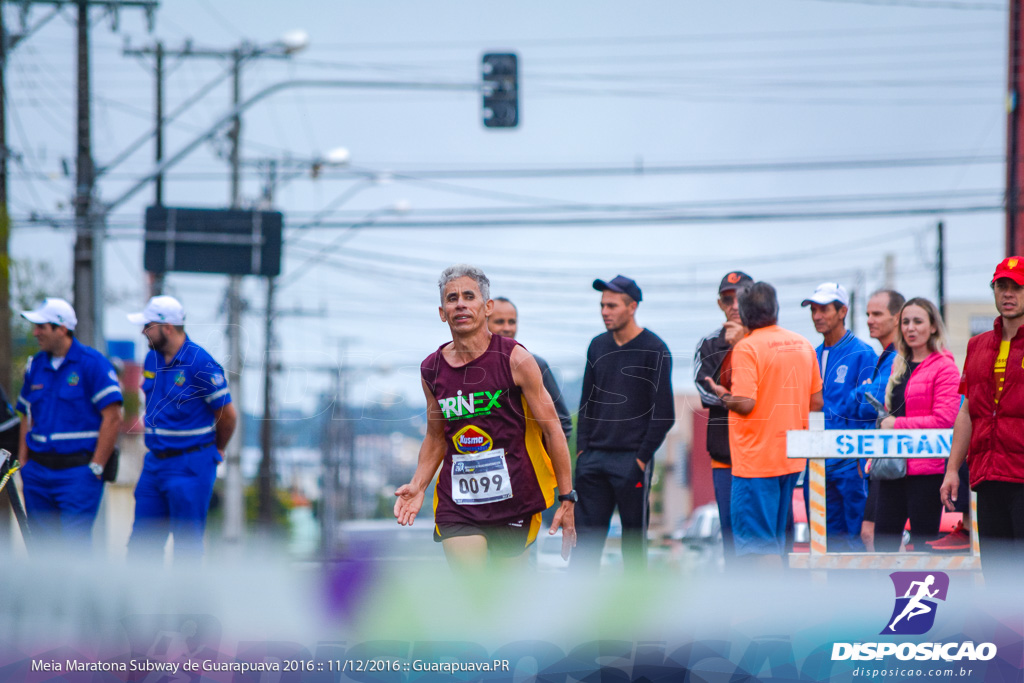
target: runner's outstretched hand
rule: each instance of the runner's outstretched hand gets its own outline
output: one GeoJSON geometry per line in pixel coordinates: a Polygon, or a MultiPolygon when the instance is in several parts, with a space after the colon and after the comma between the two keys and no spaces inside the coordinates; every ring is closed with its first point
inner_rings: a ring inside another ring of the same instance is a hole
{"type": "Polygon", "coordinates": [[[422,505],[424,497],[424,492],[415,488],[410,484],[406,484],[399,487],[395,492],[397,499],[394,508],[394,514],[399,524],[403,526],[411,526],[422,505]]]}

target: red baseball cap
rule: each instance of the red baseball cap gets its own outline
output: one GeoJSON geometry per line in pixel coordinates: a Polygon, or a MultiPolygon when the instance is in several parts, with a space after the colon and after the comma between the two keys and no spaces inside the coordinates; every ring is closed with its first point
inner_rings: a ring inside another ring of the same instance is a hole
{"type": "Polygon", "coordinates": [[[1019,285],[1024,286],[1024,258],[1017,256],[1010,256],[999,263],[996,268],[991,282],[994,283],[1001,278],[1010,278],[1019,285]]]}

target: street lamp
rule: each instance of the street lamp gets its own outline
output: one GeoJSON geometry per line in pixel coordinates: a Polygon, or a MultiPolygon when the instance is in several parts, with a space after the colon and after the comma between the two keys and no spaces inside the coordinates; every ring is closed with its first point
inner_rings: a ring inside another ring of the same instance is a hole
{"type": "Polygon", "coordinates": [[[336,166],[341,166],[346,165],[349,163],[351,156],[349,149],[345,147],[336,147],[328,152],[325,158],[325,162],[329,165],[336,166]]]}
{"type": "Polygon", "coordinates": [[[280,44],[284,47],[285,54],[290,55],[303,51],[309,46],[309,34],[305,31],[300,29],[296,29],[287,32],[281,37],[280,44]]]}

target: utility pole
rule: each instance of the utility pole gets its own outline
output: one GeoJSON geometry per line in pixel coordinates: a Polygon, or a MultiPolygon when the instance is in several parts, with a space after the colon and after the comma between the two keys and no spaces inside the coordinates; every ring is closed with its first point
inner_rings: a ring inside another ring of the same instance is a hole
{"type": "Polygon", "coordinates": [[[340,503],[339,498],[340,463],[339,452],[342,440],[340,423],[335,418],[335,412],[338,408],[338,403],[343,401],[344,390],[343,363],[344,348],[343,343],[339,351],[339,365],[336,372],[332,400],[329,406],[322,449],[322,476],[320,514],[321,534],[321,548],[323,559],[329,561],[333,559],[337,536],[340,503]]]}
{"type": "MultiPolygon", "coordinates": [[[[155,83],[154,102],[155,117],[154,134],[154,163],[158,168],[163,158],[163,141],[165,121],[164,110],[164,59],[165,55],[164,44],[158,40],[152,48],[135,49],[127,48],[122,52],[126,56],[141,56],[153,54],[154,58],[154,66],[153,70],[155,83]]],[[[165,273],[161,272],[148,272],[150,297],[159,295],[163,293],[165,281],[165,273]]],[[[154,206],[163,206],[163,172],[154,177],[154,206]]]]}
{"type": "Polygon", "coordinates": [[[886,253],[884,257],[884,263],[883,268],[884,278],[883,280],[885,289],[895,290],[896,286],[896,257],[894,253],[886,253]]]}
{"type": "Polygon", "coordinates": [[[94,240],[91,218],[93,187],[91,145],[89,58],[89,0],[77,0],[77,50],[76,177],[74,201],[76,236],[74,248],[74,307],[78,316],[76,335],[84,344],[97,347],[100,343],[94,318],[97,298],[101,295],[94,288],[94,272],[97,268],[96,257],[102,246],[94,240]]]}
{"type": "MultiPolygon", "coordinates": [[[[230,543],[240,543],[245,526],[244,490],[241,467],[241,455],[244,438],[244,411],[240,411],[239,430],[226,449],[225,480],[225,519],[224,538],[230,543]]],[[[227,332],[229,355],[228,372],[230,377],[229,382],[237,396],[242,397],[241,323],[242,319],[241,276],[231,275],[229,279],[226,301],[228,316],[227,332]]],[[[235,113],[229,135],[231,143],[230,161],[231,171],[230,208],[235,209],[241,208],[240,166],[241,113],[235,113]]],[[[231,51],[232,63],[232,106],[237,109],[241,96],[241,49],[231,51]]]]}
{"type": "MultiPolygon", "coordinates": [[[[163,158],[164,108],[164,73],[163,69],[164,55],[163,42],[157,41],[155,48],[155,132],[155,147],[154,158],[155,164],[159,166],[163,158]]],[[[165,273],[161,272],[150,273],[150,296],[157,296],[163,293],[165,280],[165,273]]],[[[158,207],[163,205],[163,175],[161,172],[154,181],[154,203],[158,207]]]]}
{"type": "Polygon", "coordinates": [[[1024,16],[1022,16],[1022,0],[1010,0],[1009,6],[1008,85],[1007,97],[1008,113],[1007,125],[1006,192],[1006,236],[1005,247],[1007,256],[1021,254],[1024,250],[1024,227],[1020,210],[1021,184],[1024,179],[1024,169],[1021,146],[1024,123],[1021,116],[1020,98],[1022,90],[1022,47],[1021,42],[1024,38],[1024,16]]]}
{"type": "Polygon", "coordinates": [[[8,35],[4,21],[2,4],[0,4],[0,387],[9,396],[13,372],[12,361],[13,350],[12,346],[10,298],[10,262],[9,251],[10,221],[7,192],[9,152],[6,137],[6,89],[5,76],[8,48],[8,35]]]}
{"type": "Polygon", "coordinates": [[[339,475],[337,449],[339,440],[337,426],[333,417],[334,404],[341,391],[341,373],[336,372],[333,390],[333,399],[327,407],[328,411],[321,438],[322,477],[319,509],[322,559],[329,561],[333,559],[335,543],[337,538],[338,502],[337,495],[339,475]]]}
{"type": "Polygon", "coordinates": [[[940,220],[937,225],[937,288],[938,306],[941,317],[945,320],[945,285],[944,232],[944,223],[940,220]]]}
{"type": "MultiPolygon", "coordinates": [[[[89,6],[100,5],[112,13],[116,27],[119,9],[125,7],[141,8],[146,11],[149,27],[152,31],[155,10],[158,6],[157,0],[76,0],[77,12],[77,61],[76,136],[76,180],[74,200],[76,235],[74,251],[74,305],[78,319],[76,334],[84,343],[100,348],[103,341],[103,272],[102,261],[103,239],[103,223],[93,216],[95,173],[91,151],[89,28],[89,6]]],[[[17,0],[23,8],[36,4],[52,5],[59,9],[68,4],[67,0],[17,0]]],[[[0,238],[5,243],[0,258],[6,258],[6,231],[0,238]]],[[[0,307],[7,296],[7,286],[3,286],[4,294],[0,296],[0,307]]],[[[0,308],[0,314],[9,313],[9,299],[6,308],[0,308]]],[[[5,272],[1,279],[7,280],[6,268],[2,268],[5,272]]]]}
{"type": "MultiPolygon", "coordinates": [[[[229,157],[230,173],[230,209],[240,209],[242,204],[241,189],[241,114],[245,107],[241,101],[241,75],[244,64],[251,60],[262,57],[286,58],[305,48],[309,38],[303,32],[292,32],[278,42],[265,46],[254,45],[244,42],[231,50],[195,48],[189,44],[178,50],[168,50],[158,43],[156,49],[126,50],[126,54],[146,54],[157,53],[160,59],[167,56],[230,59],[232,83],[232,110],[228,135],[231,145],[229,157]]],[[[224,539],[229,543],[237,544],[241,542],[245,526],[244,490],[241,466],[242,445],[244,441],[244,410],[240,409],[241,417],[235,437],[229,442],[225,455],[225,470],[224,539]]],[[[242,404],[243,389],[242,382],[243,361],[241,343],[241,331],[244,303],[241,297],[242,276],[230,276],[226,295],[228,356],[227,373],[232,391],[242,404]]],[[[180,152],[165,162],[162,158],[162,103],[159,109],[157,131],[159,161],[156,165],[156,173],[146,179],[160,180],[166,167],[176,162],[184,155],[180,152]]],[[[127,193],[123,194],[107,207],[108,212],[136,192],[134,188],[127,193]]],[[[158,88],[162,89],[162,67],[158,71],[158,88]]],[[[200,139],[205,139],[219,129],[218,125],[200,139]]],[[[162,198],[162,185],[158,185],[158,203],[162,198]]]]}
{"type": "MultiPolygon", "coordinates": [[[[273,327],[275,312],[275,277],[269,275],[266,279],[266,309],[264,313],[265,326],[264,330],[265,348],[263,388],[264,400],[263,421],[261,425],[261,438],[262,454],[258,474],[259,522],[264,529],[272,529],[275,524],[274,514],[276,506],[275,482],[274,443],[273,376],[277,369],[277,363],[274,348],[275,343],[273,327]]],[[[273,205],[275,188],[277,180],[277,165],[275,160],[270,160],[268,168],[268,177],[264,195],[268,211],[273,205]]]]}
{"type": "Polygon", "coordinates": [[[12,359],[13,345],[11,329],[10,286],[10,257],[9,252],[10,224],[10,216],[8,208],[8,162],[12,155],[7,143],[6,128],[6,106],[7,96],[5,72],[9,55],[15,46],[44,25],[57,14],[56,10],[32,27],[22,25],[20,34],[15,35],[8,32],[3,13],[3,4],[0,0],[0,386],[9,396],[12,385],[13,373],[12,359]]]}

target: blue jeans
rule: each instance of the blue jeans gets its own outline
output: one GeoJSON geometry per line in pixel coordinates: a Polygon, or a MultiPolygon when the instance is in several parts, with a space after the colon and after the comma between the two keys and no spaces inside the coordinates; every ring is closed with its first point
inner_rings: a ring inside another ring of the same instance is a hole
{"type": "Polygon", "coordinates": [[[723,545],[724,559],[727,567],[736,555],[731,516],[731,504],[732,472],[731,468],[713,468],[712,473],[715,496],[719,511],[723,545]]]}
{"type": "Polygon", "coordinates": [[[786,551],[786,528],[790,513],[793,491],[799,474],[795,473],[776,477],[750,478],[732,476],[731,517],[737,557],[747,554],[764,555],[784,555],[786,551]]]}

